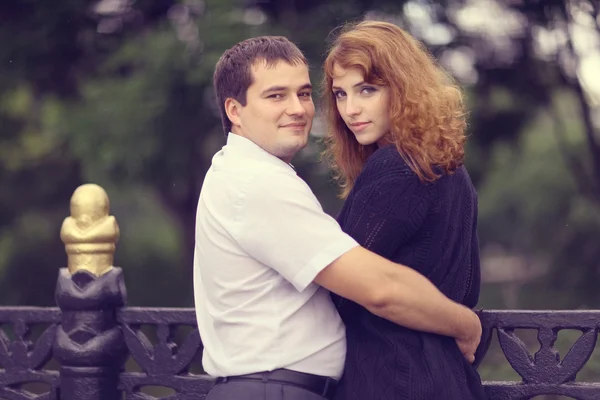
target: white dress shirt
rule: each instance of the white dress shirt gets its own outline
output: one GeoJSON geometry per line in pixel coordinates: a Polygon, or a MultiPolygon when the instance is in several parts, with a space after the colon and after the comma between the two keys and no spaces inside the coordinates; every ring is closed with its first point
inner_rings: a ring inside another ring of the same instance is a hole
{"type": "Polygon", "coordinates": [[[345,329],[327,290],[312,282],[318,273],[340,256],[359,244],[343,232],[333,218],[324,213],[320,204],[306,183],[298,177],[292,167],[246,138],[230,133],[226,145],[213,158],[202,187],[196,217],[196,241],[194,261],[194,287],[196,312],[200,334],[204,344],[203,367],[211,376],[232,376],[283,368],[340,379],[346,352],[345,329]]]}

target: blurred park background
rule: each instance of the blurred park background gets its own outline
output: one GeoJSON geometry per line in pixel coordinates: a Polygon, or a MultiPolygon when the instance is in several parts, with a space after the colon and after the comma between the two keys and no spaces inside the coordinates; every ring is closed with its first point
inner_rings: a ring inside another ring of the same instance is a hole
{"type": "MultiPolygon", "coordinates": [[[[7,0],[0,3],[0,305],[52,306],[58,268],[67,264],[59,233],[62,220],[69,215],[69,198],[78,185],[91,181],[106,188],[122,232],[115,260],[125,271],[130,306],[193,306],[192,261],[196,200],[212,155],[225,143],[211,86],[214,63],[225,49],[244,38],[267,34],[287,36],[301,47],[311,63],[313,84],[320,81],[322,60],[336,28],[345,22],[367,18],[395,22],[426,43],[436,58],[463,85],[470,113],[467,165],[479,193],[479,227],[483,274],[481,308],[578,309],[600,308],[600,3],[596,0],[209,0],[7,0]]],[[[292,162],[330,214],[335,215],[341,206],[330,172],[320,159],[323,122],[316,118],[309,146],[292,162]]]]}

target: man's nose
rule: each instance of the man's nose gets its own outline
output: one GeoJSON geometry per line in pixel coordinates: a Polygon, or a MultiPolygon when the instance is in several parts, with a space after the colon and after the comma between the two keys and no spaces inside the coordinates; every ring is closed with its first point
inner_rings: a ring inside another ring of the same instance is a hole
{"type": "Polygon", "coordinates": [[[298,97],[299,96],[290,96],[290,102],[288,105],[287,113],[290,115],[303,115],[307,112],[304,106],[298,97]]]}

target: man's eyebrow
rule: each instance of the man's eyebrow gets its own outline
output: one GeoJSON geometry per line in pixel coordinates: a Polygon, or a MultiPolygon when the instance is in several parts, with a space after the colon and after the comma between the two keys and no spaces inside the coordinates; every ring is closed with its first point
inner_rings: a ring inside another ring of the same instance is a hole
{"type": "MultiPolygon", "coordinates": [[[[361,81],[357,83],[352,86],[354,88],[365,84],[365,82],[363,81],[361,81]]],[[[341,88],[337,86],[332,86],[332,90],[341,90],[341,88]]]]}
{"type": "Polygon", "coordinates": [[[287,90],[287,87],[283,86],[272,86],[266,89],[261,92],[261,95],[263,95],[270,92],[279,91],[283,91],[287,90]]]}
{"type": "MultiPolygon", "coordinates": [[[[281,91],[285,91],[289,89],[288,87],[284,86],[271,86],[261,92],[261,96],[271,92],[281,91]]],[[[301,86],[299,90],[303,90],[312,89],[312,84],[308,83],[301,86]]]]}

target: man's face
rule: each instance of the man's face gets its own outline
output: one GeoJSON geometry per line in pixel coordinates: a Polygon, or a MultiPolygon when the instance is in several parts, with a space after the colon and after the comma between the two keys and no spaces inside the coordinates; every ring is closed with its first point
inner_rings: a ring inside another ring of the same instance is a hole
{"type": "Polygon", "coordinates": [[[259,61],[252,66],[253,82],[247,91],[247,99],[246,106],[239,106],[232,130],[236,133],[249,139],[271,154],[289,163],[293,156],[307,144],[308,136],[311,129],[315,112],[308,68],[305,64],[293,65],[281,60],[269,69],[265,62],[259,61]]]}

